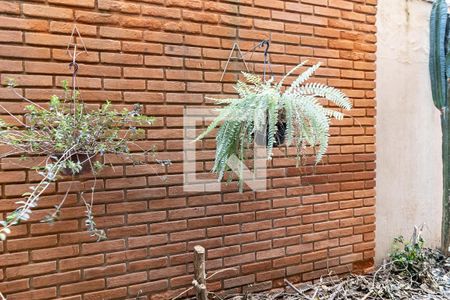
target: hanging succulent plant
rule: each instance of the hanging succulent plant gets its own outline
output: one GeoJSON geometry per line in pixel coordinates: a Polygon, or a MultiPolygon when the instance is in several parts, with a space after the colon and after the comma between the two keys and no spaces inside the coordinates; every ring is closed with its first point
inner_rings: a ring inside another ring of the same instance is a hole
{"type": "MultiPolygon", "coordinates": [[[[17,155],[24,157],[42,156],[46,157],[44,166],[35,168],[42,177],[41,181],[24,194],[25,199],[17,202],[18,206],[15,210],[7,215],[5,220],[0,221],[0,239],[4,239],[11,231],[11,227],[29,219],[33,209],[37,207],[40,197],[52,183],[56,181],[63,175],[76,175],[86,171],[91,171],[94,175],[105,166],[100,158],[106,154],[112,154],[125,155],[133,160],[133,155],[130,151],[129,144],[143,136],[143,129],[138,127],[152,124],[153,118],[143,115],[141,106],[137,105],[131,110],[116,111],[112,108],[111,103],[107,102],[97,109],[87,109],[83,102],[79,101],[78,92],[69,88],[67,82],[62,83],[65,97],[62,99],[56,96],[52,96],[47,108],[17,94],[30,104],[26,107],[25,122],[10,113],[2,106],[0,107],[11,115],[19,125],[11,126],[0,119],[0,144],[9,146],[12,150],[2,156],[17,155]]],[[[100,239],[105,237],[104,232],[96,229],[92,211],[93,198],[88,201],[81,195],[86,206],[87,228],[90,233],[100,239]]],[[[67,194],[56,207],[54,212],[44,218],[44,222],[53,222],[58,218],[60,210],[67,194]]],[[[6,85],[15,92],[15,82],[11,79],[6,85]]]]}

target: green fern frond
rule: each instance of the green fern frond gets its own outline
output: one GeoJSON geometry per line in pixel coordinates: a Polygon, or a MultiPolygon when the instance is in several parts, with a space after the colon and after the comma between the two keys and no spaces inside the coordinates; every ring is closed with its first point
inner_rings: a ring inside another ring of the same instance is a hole
{"type": "Polygon", "coordinates": [[[238,81],[236,84],[235,89],[238,93],[240,98],[245,98],[250,92],[251,94],[251,89],[249,88],[247,84],[241,81],[238,81]]]}
{"type": "Polygon", "coordinates": [[[291,101],[287,101],[284,103],[284,107],[286,118],[286,133],[287,137],[286,138],[286,143],[288,147],[292,144],[294,136],[294,117],[293,106],[291,101]]]}
{"type": "Polygon", "coordinates": [[[240,100],[239,98],[217,98],[205,97],[205,99],[214,101],[216,105],[217,103],[218,105],[222,104],[229,104],[234,102],[240,100]]]}
{"type": "Polygon", "coordinates": [[[339,120],[343,120],[345,114],[341,113],[341,112],[325,108],[323,108],[325,114],[329,117],[339,120]]]}
{"type": "Polygon", "coordinates": [[[214,129],[218,126],[220,122],[227,118],[227,117],[231,112],[227,110],[222,110],[219,115],[219,116],[215,118],[213,122],[207,127],[207,129],[196,138],[195,141],[201,140],[202,139],[207,135],[214,129]]]}
{"type": "Polygon", "coordinates": [[[284,76],[283,77],[277,85],[277,89],[280,90],[283,85],[284,81],[292,74],[297,70],[303,66],[309,61],[307,60],[299,64],[293,68],[284,76]]]}
{"type": "Polygon", "coordinates": [[[308,83],[303,86],[298,87],[296,91],[300,94],[305,95],[312,95],[321,97],[331,101],[340,107],[348,110],[352,107],[347,96],[341,91],[335,88],[327,86],[323,84],[319,83],[308,83]]]}
{"type": "Polygon", "coordinates": [[[297,78],[286,91],[285,93],[290,94],[302,84],[310,78],[319,67],[320,67],[321,63],[320,62],[316,64],[307,69],[306,71],[297,77],[297,78]]]}
{"type": "Polygon", "coordinates": [[[275,100],[276,99],[271,99],[271,101],[269,101],[268,108],[268,120],[267,141],[267,151],[268,159],[271,159],[272,155],[273,145],[275,142],[275,138],[277,127],[278,117],[278,113],[279,109],[275,100]]]}
{"type": "Polygon", "coordinates": [[[243,72],[242,73],[247,81],[250,83],[255,84],[253,85],[258,85],[262,83],[262,78],[259,76],[251,73],[243,72]]]}

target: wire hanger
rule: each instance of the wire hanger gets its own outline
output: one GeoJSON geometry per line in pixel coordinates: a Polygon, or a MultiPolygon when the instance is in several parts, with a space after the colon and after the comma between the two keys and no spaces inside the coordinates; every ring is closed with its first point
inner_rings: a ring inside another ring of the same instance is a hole
{"type": "Polygon", "coordinates": [[[266,82],[266,72],[267,66],[272,74],[273,73],[272,70],[269,58],[269,54],[270,40],[266,40],[268,39],[264,40],[260,43],[259,47],[266,47],[264,50],[264,58],[263,73],[263,77],[266,82]]]}
{"type": "MultiPolygon", "coordinates": [[[[272,78],[273,72],[271,67],[269,50],[271,41],[271,35],[270,37],[259,42],[247,51],[243,54],[237,41],[235,41],[232,47],[227,61],[225,65],[221,76],[220,81],[222,81],[230,63],[231,59],[238,59],[242,60],[247,72],[249,72],[249,68],[245,58],[251,52],[250,59],[251,59],[256,49],[260,48],[265,47],[264,51],[263,80],[267,82],[267,71],[269,71],[272,78]],[[237,52],[237,56],[233,56],[233,52],[237,52]]],[[[253,69],[254,72],[254,66],[253,69]]]]}
{"type": "MultiPolygon", "coordinates": [[[[263,78],[265,82],[267,79],[267,70],[269,70],[271,78],[272,76],[273,78],[273,73],[270,60],[270,55],[269,51],[271,40],[271,36],[270,34],[269,38],[263,40],[258,43],[250,49],[243,55],[246,56],[250,53],[251,53],[250,58],[251,59],[253,55],[257,48],[260,48],[265,47],[264,52],[263,78]]],[[[253,71],[255,71],[254,68],[253,66],[253,71]]]]}
{"type": "Polygon", "coordinates": [[[247,71],[248,73],[249,71],[249,69],[246,60],[245,62],[245,56],[242,52],[237,41],[235,41],[231,49],[229,56],[222,73],[222,74],[220,79],[221,83],[226,72],[231,59],[233,59],[238,60],[238,59],[242,60],[247,71]],[[237,56],[233,56],[233,54],[236,50],[237,54],[237,56]]]}

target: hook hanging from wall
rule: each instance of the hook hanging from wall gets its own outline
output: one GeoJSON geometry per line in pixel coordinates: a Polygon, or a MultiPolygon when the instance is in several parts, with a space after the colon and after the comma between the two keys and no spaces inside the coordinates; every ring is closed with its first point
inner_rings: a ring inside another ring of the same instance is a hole
{"type": "MultiPolygon", "coordinates": [[[[271,76],[273,76],[273,72],[271,67],[269,50],[271,42],[271,35],[270,33],[269,37],[261,41],[254,46],[245,53],[244,56],[246,56],[250,53],[251,53],[250,58],[251,59],[253,55],[257,48],[260,48],[265,47],[264,51],[263,70],[263,76],[264,80],[266,80],[267,74],[267,68],[270,72],[271,76]]],[[[253,64],[253,71],[255,71],[255,68],[253,64]]]]}
{"type": "Polygon", "coordinates": [[[260,47],[266,47],[264,50],[264,58],[263,73],[263,77],[265,81],[266,79],[266,72],[267,66],[269,67],[271,74],[272,72],[272,71],[269,59],[269,53],[270,41],[268,40],[264,40],[260,43],[260,47]]]}

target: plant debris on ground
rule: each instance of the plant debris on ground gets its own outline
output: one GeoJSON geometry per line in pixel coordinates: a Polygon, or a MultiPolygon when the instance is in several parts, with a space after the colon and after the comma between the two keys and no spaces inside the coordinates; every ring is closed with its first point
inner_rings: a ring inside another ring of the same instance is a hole
{"type": "Polygon", "coordinates": [[[400,300],[435,300],[450,299],[450,257],[445,257],[441,251],[423,247],[424,242],[421,236],[422,228],[416,227],[411,241],[406,242],[403,237],[399,237],[394,240],[394,246],[388,260],[384,261],[374,272],[364,275],[357,275],[353,274],[346,277],[340,278],[331,274],[323,277],[314,284],[303,284],[298,287],[285,279],[286,286],[283,291],[227,296],[214,295],[213,299],[252,300],[359,300],[391,299],[400,300]]]}
{"type": "Polygon", "coordinates": [[[399,267],[392,260],[381,265],[375,272],[365,275],[352,275],[340,279],[334,276],[322,277],[319,281],[314,284],[303,284],[298,288],[286,280],[286,287],[284,291],[239,295],[231,295],[224,297],[216,295],[214,299],[251,300],[282,300],[366,300],[385,299],[432,300],[450,299],[450,257],[445,258],[438,250],[424,249],[426,257],[421,269],[417,268],[417,273],[411,273],[399,267]]]}

